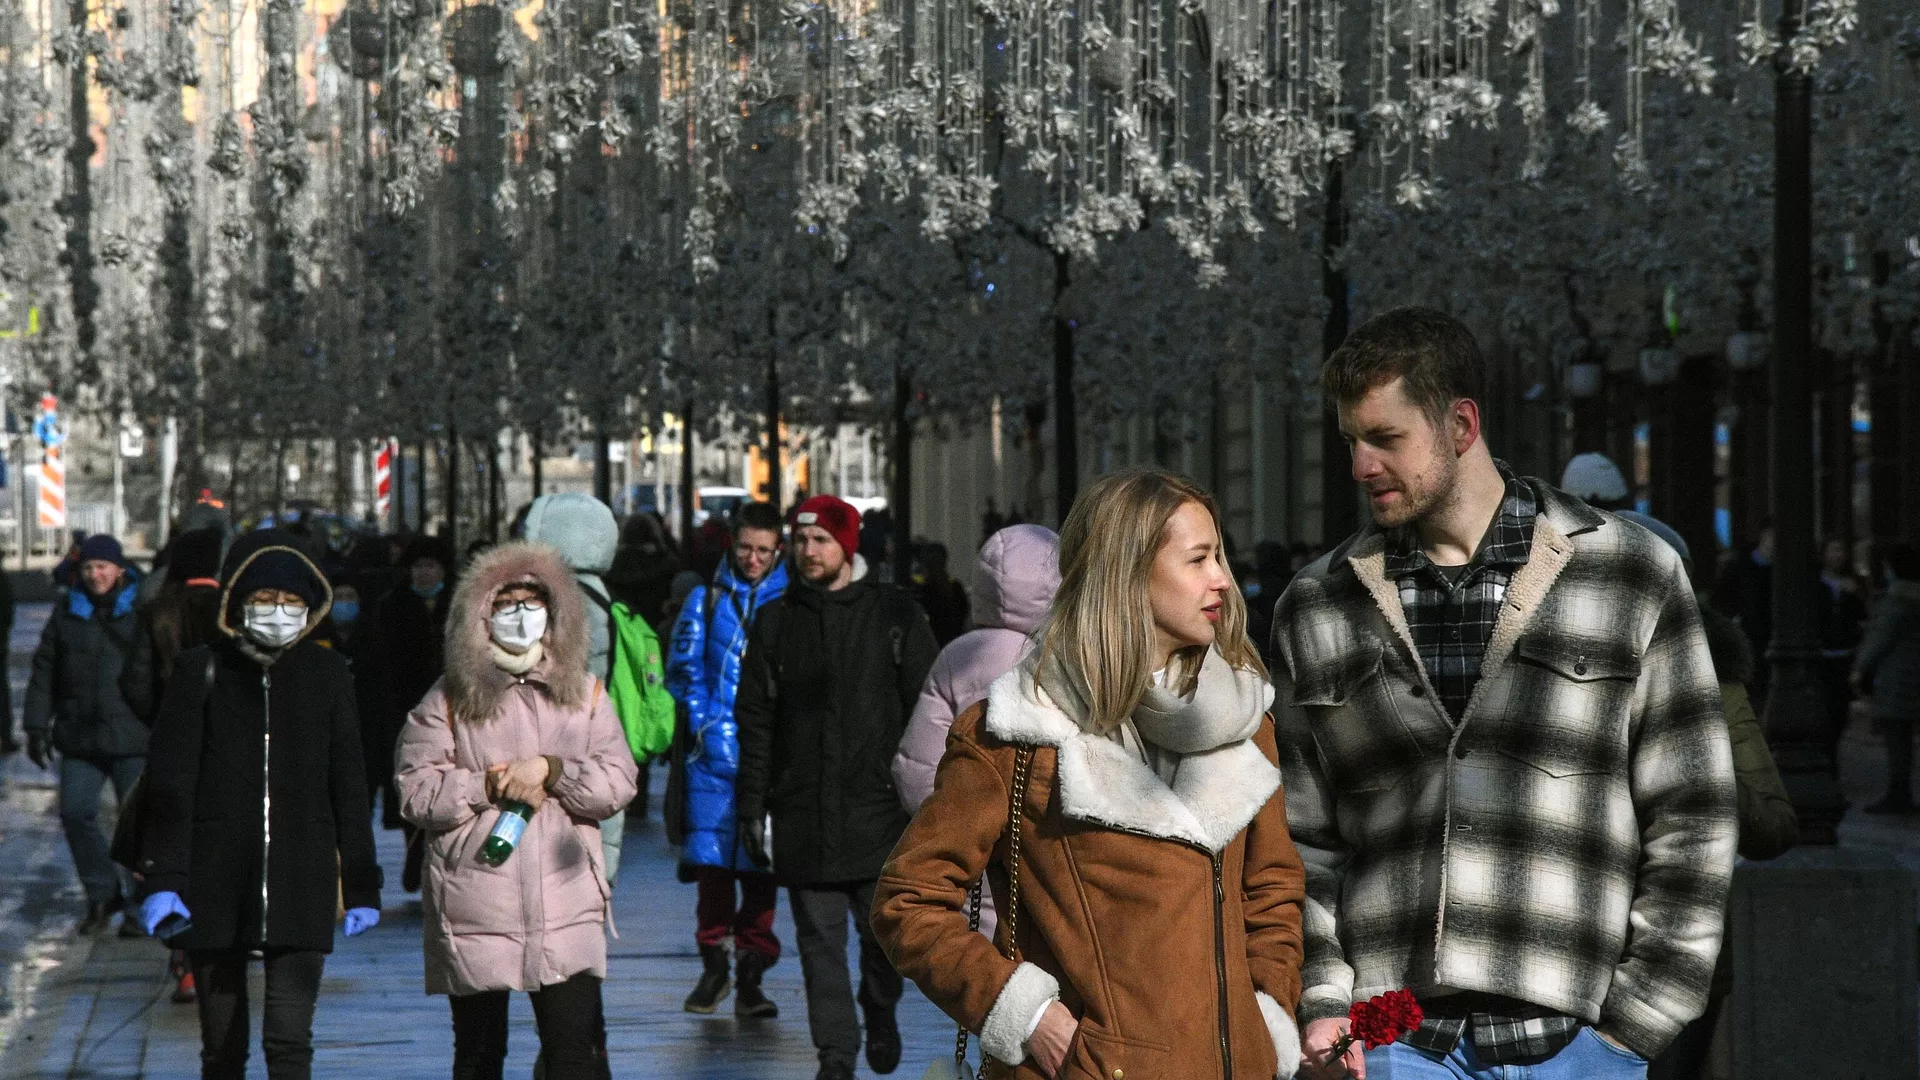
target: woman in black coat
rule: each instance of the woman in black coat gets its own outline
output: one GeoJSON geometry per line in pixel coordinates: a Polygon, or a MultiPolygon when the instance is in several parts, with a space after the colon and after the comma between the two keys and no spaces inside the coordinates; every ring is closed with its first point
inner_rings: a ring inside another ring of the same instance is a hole
{"type": "Polygon", "coordinates": [[[316,567],[277,533],[261,532],[237,540],[223,567],[219,643],[180,654],[162,700],[149,752],[141,866],[148,893],[140,913],[150,931],[187,950],[199,992],[204,1080],[243,1077],[247,1055],[246,966],[252,949],[264,954],[267,984],[262,1043],[272,1080],[305,1080],[311,1075],[313,1014],[326,953],[332,949],[337,897],[345,901],[349,936],[377,924],[381,875],[375,856],[351,677],[344,659],[308,638],[327,614],[332,594],[316,567]]]}

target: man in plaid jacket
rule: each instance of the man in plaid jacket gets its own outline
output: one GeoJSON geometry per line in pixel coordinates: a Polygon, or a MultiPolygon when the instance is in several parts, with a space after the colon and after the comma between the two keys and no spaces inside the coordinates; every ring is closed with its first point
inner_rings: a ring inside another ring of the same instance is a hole
{"type": "Polygon", "coordinates": [[[1290,828],[1308,867],[1307,949],[1300,1019],[1306,1030],[1303,1075],[1445,1080],[1499,1076],[1504,1066],[1527,1065],[1534,1080],[1635,1077],[1704,1006],[1716,958],[1737,840],[1733,772],[1720,695],[1690,585],[1677,555],[1649,532],[1533,479],[1515,477],[1484,446],[1479,405],[1482,359],[1470,332],[1447,315],[1411,307],[1386,313],[1358,329],[1327,363],[1322,379],[1353,452],[1353,476],[1367,491],[1373,523],[1296,577],[1274,615],[1276,701],[1290,828]],[[1429,1019],[1397,1044],[1328,1061],[1351,1003],[1405,986],[1417,993],[1429,1019]]]}

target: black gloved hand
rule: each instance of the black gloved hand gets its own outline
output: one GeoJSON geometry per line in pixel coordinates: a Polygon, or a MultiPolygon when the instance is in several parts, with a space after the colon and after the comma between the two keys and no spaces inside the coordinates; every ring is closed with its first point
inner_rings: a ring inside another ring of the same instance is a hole
{"type": "Polygon", "coordinates": [[[751,859],[756,865],[764,867],[770,864],[766,841],[766,824],[764,818],[755,817],[742,820],[738,823],[739,840],[751,859]]]}
{"type": "Polygon", "coordinates": [[[37,766],[43,769],[47,769],[52,758],[52,748],[50,732],[36,730],[27,732],[27,753],[30,760],[37,766]]]}

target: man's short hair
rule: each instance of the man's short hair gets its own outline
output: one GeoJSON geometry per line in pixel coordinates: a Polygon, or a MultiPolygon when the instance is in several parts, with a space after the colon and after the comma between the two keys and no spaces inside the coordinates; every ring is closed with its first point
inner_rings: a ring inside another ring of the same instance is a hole
{"type": "Polygon", "coordinates": [[[1484,387],[1484,359],[1472,332],[1460,321],[1435,309],[1403,306],[1376,316],[1351,333],[1323,365],[1320,381],[1323,394],[1335,405],[1351,405],[1378,387],[1402,378],[1407,399],[1438,423],[1453,403],[1461,399],[1481,400],[1484,387]]]}
{"type": "Polygon", "coordinates": [[[740,505],[735,516],[735,531],[748,528],[772,532],[777,536],[781,534],[783,527],[783,518],[768,502],[750,502],[740,505]]]}

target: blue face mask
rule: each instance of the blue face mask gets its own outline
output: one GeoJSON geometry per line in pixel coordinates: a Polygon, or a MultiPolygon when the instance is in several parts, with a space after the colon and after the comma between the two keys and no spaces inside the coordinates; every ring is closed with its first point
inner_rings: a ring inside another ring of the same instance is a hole
{"type": "Polygon", "coordinates": [[[360,612],[360,605],[358,601],[335,601],[330,611],[330,618],[337,623],[350,623],[356,621],[360,612]]]}
{"type": "Polygon", "coordinates": [[[424,591],[415,586],[409,586],[417,595],[424,599],[429,599],[438,596],[443,590],[446,582],[442,581],[437,583],[430,589],[424,591]]]}

